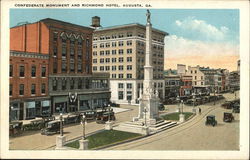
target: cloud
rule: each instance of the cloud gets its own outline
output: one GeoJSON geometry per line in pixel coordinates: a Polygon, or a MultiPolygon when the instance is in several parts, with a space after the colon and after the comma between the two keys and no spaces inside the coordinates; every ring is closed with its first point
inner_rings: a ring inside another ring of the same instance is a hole
{"type": "Polygon", "coordinates": [[[213,66],[218,68],[227,68],[231,70],[234,70],[236,66],[236,62],[239,57],[239,45],[234,43],[228,42],[212,42],[196,40],[192,40],[181,37],[179,37],[175,35],[170,35],[165,38],[165,56],[166,60],[165,64],[167,68],[176,68],[176,64],[180,63],[192,65],[201,65],[213,67],[213,66]]]}
{"type": "Polygon", "coordinates": [[[179,30],[176,32],[181,32],[181,35],[186,35],[191,38],[194,39],[206,41],[226,41],[232,38],[231,31],[225,26],[217,27],[207,23],[206,21],[202,20],[195,19],[195,17],[187,17],[186,19],[182,20],[176,20],[175,22],[176,30],[179,30]]]}

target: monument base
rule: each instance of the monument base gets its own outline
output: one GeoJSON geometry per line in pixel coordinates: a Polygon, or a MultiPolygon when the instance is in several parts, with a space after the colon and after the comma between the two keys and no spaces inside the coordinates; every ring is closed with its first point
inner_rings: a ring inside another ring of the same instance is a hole
{"type": "Polygon", "coordinates": [[[79,140],[80,147],[78,148],[81,150],[87,150],[88,148],[88,142],[90,142],[86,139],[83,139],[79,140]]]}
{"type": "Polygon", "coordinates": [[[183,114],[179,114],[179,122],[181,122],[181,123],[185,121],[185,115],[183,114]]]}
{"type": "Polygon", "coordinates": [[[112,121],[107,121],[105,124],[105,130],[111,130],[113,126],[112,127],[113,123],[112,121]]]}
{"type": "Polygon", "coordinates": [[[56,139],[56,149],[63,149],[64,143],[65,145],[66,137],[67,136],[57,136],[56,139]]]}

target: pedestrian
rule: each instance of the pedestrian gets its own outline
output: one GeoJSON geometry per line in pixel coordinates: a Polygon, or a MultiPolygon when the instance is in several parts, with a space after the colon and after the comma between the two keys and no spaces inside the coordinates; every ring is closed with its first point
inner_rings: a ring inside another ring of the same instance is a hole
{"type": "Polygon", "coordinates": [[[199,106],[199,114],[201,114],[201,108],[199,106]]]}

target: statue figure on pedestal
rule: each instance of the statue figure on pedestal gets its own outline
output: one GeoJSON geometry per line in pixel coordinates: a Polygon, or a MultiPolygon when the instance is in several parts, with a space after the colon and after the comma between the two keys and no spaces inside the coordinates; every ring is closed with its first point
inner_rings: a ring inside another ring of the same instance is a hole
{"type": "Polygon", "coordinates": [[[150,18],[151,14],[149,10],[147,8],[147,14],[146,12],[147,19],[147,23],[151,23],[150,18]]]}

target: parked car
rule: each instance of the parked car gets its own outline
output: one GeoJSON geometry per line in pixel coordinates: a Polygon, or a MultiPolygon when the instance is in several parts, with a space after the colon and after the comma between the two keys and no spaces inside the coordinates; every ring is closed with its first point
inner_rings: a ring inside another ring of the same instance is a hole
{"type": "Polygon", "coordinates": [[[108,121],[109,120],[109,116],[110,116],[110,120],[115,120],[116,119],[115,116],[114,112],[112,111],[108,112],[99,112],[97,115],[96,119],[96,123],[104,123],[108,121]]]}
{"type": "Polygon", "coordinates": [[[96,118],[97,112],[95,111],[86,111],[85,113],[84,111],[85,118],[87,121],[90,120],[95,120],[96,118]]]}
{"type": "Polygon", "coordinates": [[[17,122],[19,121],[15,122],[10,122],[9,127],[9,135],[12,136],[18,134],[20,134],[22,132],[22,128],[23,122],[17,122]]]}
{"type": "Polygon", "coordinates": [[[110,106],[113,107],[120,107],[120,104],[114,103],[110,103],[110,106]]]}
{"type": "Polygon", "coordinates": [[[158,109],[160,110],[158,111],[162,111],[166,109],[165,108],[163,104],[164,103],[159,103],[158,109]]]}
{"type": "Polygon", "coordinates": [[[44,135],[46,135],[58,133],[60,132],[60,121],[58,120],[54,120],[56,121],[51,121],[46,124],[46,127],[41,130],[41,134],[44,135]]]}
{"type": "Polygon", "coordinates": [[[198,103],[192,99],[189,99],[185,102],[184,103],[185,105],[194,106],[192,105],[197,106],[198,104],[198,103]]]}
{"type": "Polygon", "coordinates": [[[232,112],[235,113],[240,113],[240,105],[239,104],[235,104],[234,103],[232,112]]]}
{"type": "Polygon", "coordinates": [[[215,120],[215,116],[213,115],[208,115],[206,118],[205,126],[206,125],[212,125],[214,127],[216,124],[217,126],[217,121],[215,120]]]}
{"type": "Polygon", "coordinates": [[[76,123],[80,122],[80,118],[79,115],[75,114],[71,114],[73,115],[69,115],[65,118],[64,119],[64,123],[67,124],[76,123]]]}
{"type": "Polygon", "coordinates": [[[228,109],[232,109],[233,103],[231,101],[227,101],[221,105],[223,108],[228,109]]]}
{"type": "Polygon", "coordinates": [[[234,117],[232,113],[224,112],[224,114],[223,121],[226,122],[232,122],[234,119],[234,117]]]}

